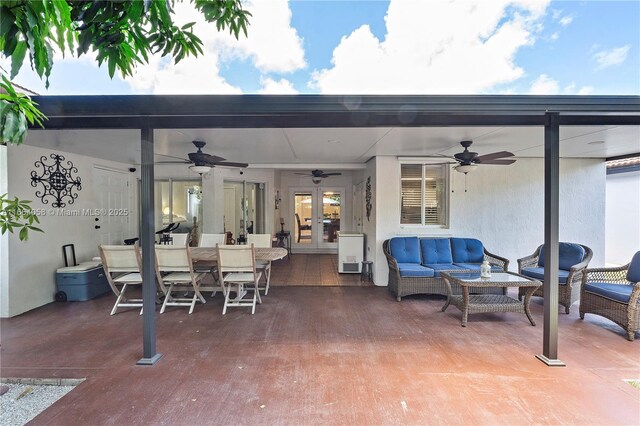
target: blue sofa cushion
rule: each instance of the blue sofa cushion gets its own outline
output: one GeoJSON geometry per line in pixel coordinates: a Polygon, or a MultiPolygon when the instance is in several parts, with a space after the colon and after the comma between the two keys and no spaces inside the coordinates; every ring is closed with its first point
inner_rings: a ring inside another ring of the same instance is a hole
{"type": "Polygon", "coordinates": [[[629,285],[609,283],[591,282],[585,284],[584,289],[587,292],[599,295],[609,299],[624,303],[628,303],[634,286],[629,285]]]}
{"type": "Polygon", "coordinates": [[[627,280],[635,283],[640,282],[640,250],[633,256],[631,263],[627,272],[627,280]]]}
{"type": "MultiPolygon", "coordinates": [[[[522,275],[524,275],[541,281],[544,280],[544,268],[540,267],[528,267],[522,269],[522,275]]],[[[562,270],[558,271],[559,284],[566,284],[567,279],[570,271],[562,270]]]]}
{"type": "Polygon", "coordinates": [[[417,237],[396,237],[391,239],[389,246],[391,255],[396,259],[397,263],[412,263],[419,264],[421,263],[419,242],[417,237]]]}
{"type": "Polygon", "coordinates": [[[398,267],[400,272],[400,277],[428,277],[426,278],[434,277],[434,270],[415,263],[398,263],[398,267]]]}
{"type": "Polygon", "coordinates": [[[465,269],[453,264],[447,264],[441,263],[443,264],[429,264],[423,265],[434,270],[435,272],[435,277],[440,277],[440,271],[446,271],[459,270],[464,271],[465,269]]]}
{"type": "MultiPolygon", "coordinates": [[[[455,263],[456,266],[459,266],[465,269],[473,271],[480,271],[481,263],[455,263]]],[[[504,270],[500,267],[495,265],[491,265],[491,271],[494,272],[504,272],[504,270]]]]}
{"type": "MultiPolygon", "coordinates": [[[[579,263],[584,259],[585,251],[583,247],[578,244],[561,242],[559,244],[559,269],[569,271],[571,267],[579,263]]],[[[544,267],[544,246],[542,246],[537,266],[544,267]]]]}
{"type": "Polygon", "coordinates": [[[422,264],[435,264],[444,263],[449,264],[453,263],[452,258],[451,247],[449,238],[420,238],[420,245],[422,256],[422,264]]]}
{"type": "Polygon", "coordinates": [[[484,250],[482,242],[476,239],[468,238],[451,238],[451,247],[453,263],[482,263],[484,260],[484,250]]]}

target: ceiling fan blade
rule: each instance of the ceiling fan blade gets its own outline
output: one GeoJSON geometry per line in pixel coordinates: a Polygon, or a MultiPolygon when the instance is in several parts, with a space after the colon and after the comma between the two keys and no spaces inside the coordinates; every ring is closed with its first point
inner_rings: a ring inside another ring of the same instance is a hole
{"type": "Polygon", "coordinates": [[[501,158],[514,156],[514,154],[510,152],[506,151],[499,151],[501,152],[496,152],[479,156],[474,159],[473,161],[477,163],[483,163],[487,161],[488,160],[493,160],[501,158]]]}
{"type": "Polygon", "coordinates": [[[324,173],[321,175],[322,177],[335,176],[341,175],[343,174],[339,172],[336,172],[332,173],[324,173]]]}
{"type": "Polygon", "coordinates": [[[484,161],[480,164],[487,165],[508,165],[512,164],[516,162],[516,160],[502,160],[499,159],[495,160],[484,161]]]}
{"type": "Polygon", "coordinates": [[[305,173],[301,173],[297,172],[293,174],[304,176],[312,176],[311,174],[305,173]]]}
{"type": "Polygon", "coordinates": [[[190,153],[189,152],[188,156],[191,162],[198,163],[215,163],[226,160],[225,158],[204,153],[200,152],[190,153]]]}
{"type": "Polygon", "coordinates": [[[170,161],[155,161],[154,164],[190,164],[193,162],[186,160],[174,160],[170,161]]]}
{"type": "Polygon", "coordinates": [[[222,162],[217,162],[213,163],[213,165],[218,166],[235,167],[244,168],[248,167],[248,163],[242,163],[228,162],[224,162],[220,161],[222,162]]]}

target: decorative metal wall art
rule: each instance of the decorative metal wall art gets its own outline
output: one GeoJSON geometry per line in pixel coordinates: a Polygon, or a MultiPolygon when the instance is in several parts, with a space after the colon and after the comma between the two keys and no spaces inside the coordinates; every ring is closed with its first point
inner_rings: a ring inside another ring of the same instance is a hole
{"type": "Polygon", "coordinates": [[[371,200],[372,196],[371,179],[370,175],[367,179],[366,183],[365,196],[366,206],[365,204],[366,210],[366,216],[368,221],[370,221],[370,217],[372,208],[371,200]]]}
{"type": "Polygon", "coordinates": [[[81,178],[72,176],[77,173],[78,169],[74,167],[71,161],[66,161],[66,167],[62,163],[66,160],[64,156],[56,154],[51,154],[50,157],[55,162],[51,165],[46,164],[47,157],[43,156],[38,160],[34,164],[37,169],[42,169],[39,174],[39,170],[31,171],[31,186],[35,188],[40,184],[43,186],[43,190],[37,190],[35,194],[40,198],[43,204],[49,204],[49,198],[53,198],[52,208],[64,208],[67,204],[73,204],[78,195],[75,191],[81,191],[81,178]]]}

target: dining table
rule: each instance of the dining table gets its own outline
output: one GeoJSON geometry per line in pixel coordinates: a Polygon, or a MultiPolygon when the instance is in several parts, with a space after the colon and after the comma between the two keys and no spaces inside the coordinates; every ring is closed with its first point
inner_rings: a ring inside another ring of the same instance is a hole
{"type": "MultiPolygon", "coordinates": [[[[255,247],[255,257],[257,262],[266,262],[280,260],[287,256],[288,252],[285,248],[277,247],[268,248],[264,247],[255,247]]],[[[189,247],[193,263],[202,262],[215,262],[217,259],[216,247],[189,247]]]]}

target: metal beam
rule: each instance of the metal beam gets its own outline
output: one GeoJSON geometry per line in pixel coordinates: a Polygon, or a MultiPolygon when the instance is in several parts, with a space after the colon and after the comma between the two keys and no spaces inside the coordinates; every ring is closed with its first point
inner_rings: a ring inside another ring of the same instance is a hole
{"type": "Polygon", "coordinates": [[[545,151],[544,164],[544,195],[545,199],[544,210],[544,260],[545,264],[543,288],[544,300],[543,338],[543,354],[535,356],[549,366],[564,366],[565,364],[557,358],[558,350],[558,300],[559,240],[559,112],[546,112],[547,121],[544,131],[544,147],[545,151]]]}
{"type": "Polygon", "coordinates": [[[155,250],[154,198],[154,130],[150,127],[143,127],[141,131],[141,226],[140,233],[141,237],[143,292],[143,358],[138,361],[137,365],[154,365],[163,355],[156,352],[156,305],[155,250]]]}
{"type": "MultiPolygon", "coordinates": [[[[299,112],[254,114],[200,115],[187,116],[177,115],[151,116],[147,117],[126,115],[120,116],[50,116],[45,123],[46,130],[68,129],[138,129],[145,123],[156,129],[235,128],[300,128],[369,127],[430,127],[465,126],[544,126],[545,118],[542,112],[535,114],[489,114],[479,113],[457,114],[435,113],[420,113],[351,111],[329,112],[319,111],[304,113],[299,112]]],[[[38,130],[39,126],[32,126],[31,129],[38,130]]]]}

